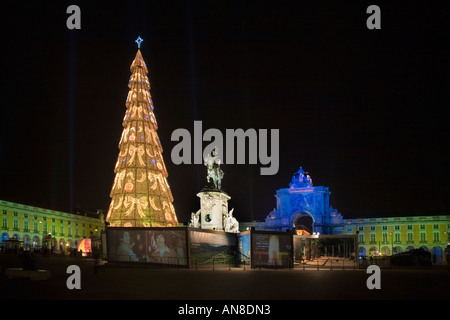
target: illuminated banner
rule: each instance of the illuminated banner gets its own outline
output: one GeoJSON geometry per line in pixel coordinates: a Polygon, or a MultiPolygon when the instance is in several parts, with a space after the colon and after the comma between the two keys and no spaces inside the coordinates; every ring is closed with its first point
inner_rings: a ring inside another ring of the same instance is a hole
{"type": "Polygon", "coordinates": [[[253,231],[251,234],[252,267],[291,267],[293,263],[292,254],[293,250],[292,239],[292,234],[279,232],[275,232],[253,231]]]}
{"type": "Polygon", "coordinates": [[[190,256],[192,265],[199,265],[197,266],[217,264],[234,265],[236,264],[237,245],[237,238],[235,233],[227,233],[219,231],[205,230],[189,230],[190,246],[190,256]]]}
{"type": "Polygon", "coordinates": [[[241,233],[238,236],[239,250],[238,254],[239,258],[239,262],[242,264],[250,264],[251,251],[250,248],[250,231],[245,231],[247,232],[241,233]]]}
{"type": "Polygon", "coordinates": [[[263,267],[272,268],[293,268],[293,234],[285,232],[278,232],[253,230],[240,233],[229,233],[221,231],[209,230],[181,227],[144,228],[108,227],[107,231],[108,261],[169,265],[191,267],[197,267],[219,265],[236,266],[249,265],[253,268],[263,267]]]}
{"type": "Polygon", "coordinates": [[[180,229],[173,227],[169,228],[107,228],[108,246],[108,260],[113,261],[162,264],[187,266],[186,229],[180,229]]]}
{"type": "Polygon", "coordinates": [[[92,252],[91,245],[91,239],[89,238],[85,238],[81,240],[78,245],[78,251],[83,253],[83,254],[87,253],[91,253],[92,252]]]}

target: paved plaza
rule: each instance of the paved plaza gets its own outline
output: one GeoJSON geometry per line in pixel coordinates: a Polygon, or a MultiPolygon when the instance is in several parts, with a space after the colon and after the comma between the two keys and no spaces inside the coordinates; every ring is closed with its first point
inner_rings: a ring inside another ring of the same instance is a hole
{"type": "MultiPolygon", "coordinates": [[[[175,269],[162,269],[138,267],[103,265],[96,267],[92,261],[68,257],[43,257],[39,255],[36,259],[37,268],[50,270],[52,274],[48,280],[36,281],[25,279],[9,279],[1,277],[1,299],[36,299],[40,300],[53,299],[110,299],[181,300],[342,300],[381,299],[385,300],[436,299],[450,299],[449,291],[450,285],[450,269],[446,266],[436,266],[424,268],[381,269],[381,289],[369,290],[365,284],[369,276],[364,269],[324,270],[294,268],[278,270],[218,267],[213,270],[175,269]],[[69,265],[78,265],[81,270],[81,289],[68,290],[66,283],[69,276],[66,272],[69,265]]],[[[1,262],[3,270],[8,267],[19,266],[17,257],[3,258],[1,262]]]]}

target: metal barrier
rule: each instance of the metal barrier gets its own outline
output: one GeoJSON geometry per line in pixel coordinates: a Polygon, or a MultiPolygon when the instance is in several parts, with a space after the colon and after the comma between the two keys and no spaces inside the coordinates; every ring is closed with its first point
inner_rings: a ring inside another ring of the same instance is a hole
{"type": "Polygon", "coordinates": [[[312,260],[293,260],[286,258],[280,261],[271,263],[268,259],[256,259],[252,262],[250,258],[242,255],[239,260],[234,256],[219,255],[206,259],[202,259],[198,257],[190,258],[189,261],[185,258],[173,257],[152,257],[137,259],[127,255],[110,255],[107,260],[109,265],[135,266],[139,266],[147,268],[189,268],[195,270],[226,270],[239,269],[243,270],[250,269],[269,269],[320,270],[344,270],[365,269],[370,265],[377,265],[381,268],[386,268],[390,266],[390,257],[375,257],[355,260],[353,259],[346,259],[334,257],[323,257],[312,260]]]}
{"type": "Polygon", "coordinates": [[[253,268],[262,269],[262,268],[267,269],[292,269],[293,265],[293,263],[292,259],[288,258],[284,258],[280,260],[271,260],[267,258],[256,258],[258,259],[254,259],[253,264],[252,262],[253,268]]]}
{"type": "Polygon", "coordinates": [[[235,257],[226,257],[220,256],[216,257],[212,257],[208,259],[192,258],[188,262],[186,258],[170,257],[153,257],[137,259],[128,255],[109,255],[107,260],[109,265],[145,267],[148,268],[188,268],[198,270],[229,270],[237,268],[242,268],[244,271],[249,265],[249,259],[245,258],[237,262],[235,257]]]}
{"type": "Polygon", "coordinates": [[[370,265],[376,265],[380,267],[381,268],[387,268],[391,266],[390,256],[375,256],[367,257],[363,256],[365,257],[360,257],[359,262],[359,268],[362,269],[366,269],[370,265]]]}
{"type": "Polygon", "coordinates": [[[195,257],[190,259],[190,268],[196,270],[224,270],[239,269],[246,270],[249,265],[249,261],[245,258],[239,261],[234,257],[224,257],[218,256],[220,257],[212,257],[208,259],[203,259],[195,257]]]}
{"type": "Polygon", "coordinates": [[[294,269],[301,270],[350,270],[357,269],[358,265],[357,261],[350,259],[346,259],[335,257],[322,257],[317,259],[307,260],[294,260],[294,269]]]}
{"type": "Polygon", "coordinates": [[[142,258],[138,259],[132,256],[126,255],[109,255],[107,260],[109,264],[121,265],[134,266],[153,267],[164,268],[188,268],[187,261],[184,257],[152,257],[142,258]]]}

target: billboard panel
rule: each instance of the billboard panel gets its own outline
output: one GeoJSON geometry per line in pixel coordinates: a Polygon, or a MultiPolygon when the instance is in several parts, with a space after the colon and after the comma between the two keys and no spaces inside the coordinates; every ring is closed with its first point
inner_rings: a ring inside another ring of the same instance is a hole
{"type": "Polygon", "coordinates": [[[78,245],[78,251],[81,252],[84,257],[85,255],[86,257],[87,253],[91,253],[92,251],[91,243],[91,239],[89,238],[85,238],[81,240],[78,245]]]}
{"type": "Polygon", "coordinates": [[[252,267],[292,267],[292,234],[273,232],[252,232],[252,267]]]}
{"type": "Polygon", "coordinates": [[[117,261],[163,264],[178,265],[187,266],[186,233],[186,229],[166,228],[107,228],[108,246],[108,260],[117,261]]]}
{"type": "Polygon", "coordinates": [[[250,232],[245,232],[247,233],[242,233],[238,235],[239,250],[238,257],[240,263],[250,264],[250,259],[251,255],[250,248],[250,232]]]}
{"type": "Polygon", "coordinates": [[[189,230],[190,248],[190,255],[191,263],[199,265],[220,264],[234,265],[236,263],[237,247],[237,241],[236,234],[232,234],[223,232],[207,230],[189,230]]]}

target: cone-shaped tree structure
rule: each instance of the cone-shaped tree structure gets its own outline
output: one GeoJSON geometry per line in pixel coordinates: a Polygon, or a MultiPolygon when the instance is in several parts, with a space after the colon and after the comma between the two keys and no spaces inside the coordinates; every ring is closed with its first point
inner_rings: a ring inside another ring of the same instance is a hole
{"type": "Polygon", "coordinates": [[[176,226],[178,223],[174,208],[172,204],[173,200],[172,194],[167,180],[168,174],[163,160],[161,144],[157,134],[157,123],[153,112],[154,108],[150,93],[150,84],[147,76],[148,70],[139,49],[130,67],[131,75],[128,86],[130,90],[126,102],[127,108],[123,122],[124,129],[119,144],[119,154],[115,168],[115,178],[110,195],[112,199],[106,219],[111,226],[138,227],[153,227],[176,226]]]}

